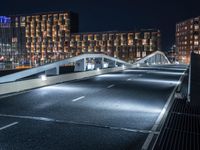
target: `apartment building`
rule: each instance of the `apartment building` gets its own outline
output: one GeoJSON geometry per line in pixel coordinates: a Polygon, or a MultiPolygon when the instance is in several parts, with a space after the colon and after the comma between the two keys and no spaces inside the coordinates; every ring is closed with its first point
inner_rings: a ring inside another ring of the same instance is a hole
{"type": "Polygon", "coordinates": [[[22,59],[24,61],[29,61],[32,65],[48,63],[59,60],[64,59],[69,57],[69,51],[67,43],[70,41],[70,34],[74,32],[78,32],[78,15],[74,13],[65,11],[63,12],[52,12],[35,14],[25,15],[21,15],[11,16],[11,26],[14,28],[19,29],[19,34],[13,35],[12,40],[14,42],[18,42],[20,38],[21,43],[18,43],[18,48],[21,53],[22,59]]]}
{"type": "Polygon", "coordinates": [[[119,31],[109,32],[79,33],[71,34],[70,43],[69,48],[70,46],[71,56],[75,56],[84,53],[104,53],[110,56],[125,60],[126,61],[133,62],[136,60],[146,56],[147,55],[157,50],[160,50],[160,31],[158,30],[151,29],[147,30],[124,32],[117,32],[119,31]]]}
{"type": "Polygon", "coordinates": [[[78,19],[78,15],[74,13],[67,11],[61,11],[59,12],[49,12],[33,14],[19,15],[15,15],[7,17],[9,24],[5,25],[5,24],[0,27],[0,34],[2,38],[2,43],[0,40],[0,46],[2,45],[7,47],[7,49],[3,48],[3,52],[4,53],[0,52],[6,60],[21,64],[28,64],[32,66],[42,65],[48,63],[79,55],[85,53],[103,53],[126,61],[133,62],[157,50],[161,50],[160,43],[160,31],[156,29],[151,29],[121,32],[117,31],[94,32],[82,33],[78,33],[79,24],[78,19]]]}
{"type": "Polygon", "coordinates": [[[187,20],[176,24],[176,44],[178,51],[179,61],[182,63],[190,64],[190,52],[192,51],[200,54],[200,15],[199,17],[193,18],[187,20]]]}

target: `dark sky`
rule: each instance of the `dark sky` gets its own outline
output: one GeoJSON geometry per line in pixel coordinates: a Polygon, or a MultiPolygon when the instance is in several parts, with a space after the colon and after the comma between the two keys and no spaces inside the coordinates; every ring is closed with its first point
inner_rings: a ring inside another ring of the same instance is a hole
{"type": "Polygon", "coordinates": [[[124,31],[139,29],[144,28],[157,28],[161,30],[162,36],[162,50],[168,50],[174,42],[175,32],[175,24],[183,20],[193,17],[200,16],[200,0],[170,0],[166,1],[160,0],[98,0],[31,0],[5,0],[0,6],[0,14],[3,15],[19,13],[24,13],[45,11],[58,10],[70,10],[78,13],[80,20],[80,32],[107,31],[115,30],[124,31]]]}

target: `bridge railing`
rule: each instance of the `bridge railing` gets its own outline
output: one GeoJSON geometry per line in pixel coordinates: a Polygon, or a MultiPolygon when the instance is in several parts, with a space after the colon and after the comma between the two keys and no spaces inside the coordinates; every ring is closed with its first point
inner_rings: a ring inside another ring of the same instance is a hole
{"type": "Polygon", "coordinates": [[[157,51],[141,59],[135,63],[131,64],[122,60],[108,56],[104,54],[84,54],[70,58],[56,62],[48,64],[34,68],[29,69],[12,74],[1,77],[0,78],[0,83],[10,82],[27,77],[40,73],[45,72],[46,75],[59,75],[59,70],[60,66],[62,66],[70,64],[74,64],[75,66],[75,71],[78,72],[82,71],[99,69],[104,68],[111,68],[123,66],[129,67],[133,67],[139,65],[144,65],[163,64],[167,64],[171,63],[169,61],[163,52],[157,51]]]}
{"type": "Polygon", "coordinates": [[[84,54],[82,55],[81,55],[63,60],[45,65],[34,68],[29,69],[15,73],[1,77],[0,78],[0,83],[10,82],[33,75],[43,72],[45,72],[45,74],[58,75],[59,75],[59,67],[64,65],[73,64],[71,63],[75,64],[75,71],[86,71],[88,68],[89,70],[88,65],[89,65],[91,60],[94,60],[95,62],[95,64],[97,64],[96,62],[99,62],[99,65],[95,65],[95,66],[93,69],[109,67],[125,66],[130,67],[133,65],[122,60],[108,56],[104,54],[84,54]],[[106,63],[109,65],[104,65],[106,63]]]}
{"type": "Polygon", "coordinates": [[[160,51],[157,51],[143,58],[136,62],[136,64],[153,65],[158,64],[170,64],[170,61],[169,60],[164,53],[160,51]]]}

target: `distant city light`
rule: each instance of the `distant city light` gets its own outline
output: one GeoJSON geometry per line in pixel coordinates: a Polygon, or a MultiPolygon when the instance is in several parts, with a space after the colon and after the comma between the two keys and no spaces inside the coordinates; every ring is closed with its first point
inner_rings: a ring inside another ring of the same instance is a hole
{"type": "Polygon", "coordinates": [[[4,56],[1,56],[0,59],[1,61],[4,60],[4,56]]]}
{"type": "Polygon", "coordinates": [[[9,17],[4,16],[0,16],[0,23],[11,23],[11,18],[9,17]]]}

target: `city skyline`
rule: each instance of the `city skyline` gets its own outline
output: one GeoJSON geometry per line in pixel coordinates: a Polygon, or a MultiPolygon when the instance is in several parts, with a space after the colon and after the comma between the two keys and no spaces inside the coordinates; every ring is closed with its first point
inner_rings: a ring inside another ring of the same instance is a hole
{"type": "Polygon", "coordinates": [[[140,30],[136,31],[135,30],[127,32],[128,31],[118,32],[120,31],[105,32],[79,33],[77,27],[79,26],[78,21],[78,15],[68,11],[63,11],[59,12],[43,12],[35,14],[26,14],[7,17],[3,16],[0,19],[1,23],[0,24],[1,27],[0,32],[1,47],[0,52],[2,55],[4,61],[10,61],[25,64],[23,63],[29,64],[32,66],[40,64],[49,63],[53,61],[63,60],[63,59],[76,56],[85,53],[103,53],[110,56],[128,61],[133,62],[153,52],[161,50],[160,45],[160,31],[155,29],[140,30]]]}
{"type": "Polygon", "coordinates": [[[47,11],[56,10],[69,10],[80,14],[79,19],[80,23],[79,32],[88,32],[111,31],[126,31],[135,29],[137,30],[143,28],[157,28],[161,30],[162,40],[162,50],[169,50],[170,46],[175,43],[175,31],[176,23],[182,21],[186,19],[195,17],[199,16],[200,12],[197,8],[198,8],[198,0],[193,0],[188,3],[187,1],[175,2],[170,1],[164,2],[160,2],[156,0],[150,2],[140,1],[134,1],[127,0],[121,1],[92,1],[88,0],[83,2],[76,1],[67,1],[59,0],[55,1],[41,2],[37,1],[29,2],[22,0],[16,2],[12,2],[12,6],[10,0],[7,0],[1,9],[0,12],[2,15],[19,14],[35,12],[47,11]]]}

